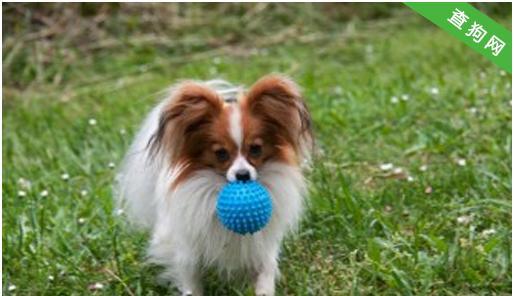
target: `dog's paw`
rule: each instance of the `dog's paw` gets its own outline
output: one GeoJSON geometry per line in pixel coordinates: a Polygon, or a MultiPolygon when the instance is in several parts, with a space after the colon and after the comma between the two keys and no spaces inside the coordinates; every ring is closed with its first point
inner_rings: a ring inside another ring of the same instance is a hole
{"type": "Polygon", "coordinates": [[[261,274],[257,279],[255,286],[255,295],[258,296],[274,296],[275,294],[275,289],[274,276],[264,276],[261,274]]]}
{"type": "Polygon", "coordinates": [[[200,291],[195,292],[188,290],[184,292],[183,291],[181,295],[184,296],[201,296],[204,294],[200,291]]]}
{"type": "Polygon", "coordinates": [[[274,289],[269,290],[263,289],[258,289],[255,291],[255,295],[258,296],[274,296],[275,294],[273,290],[274,289]]]}

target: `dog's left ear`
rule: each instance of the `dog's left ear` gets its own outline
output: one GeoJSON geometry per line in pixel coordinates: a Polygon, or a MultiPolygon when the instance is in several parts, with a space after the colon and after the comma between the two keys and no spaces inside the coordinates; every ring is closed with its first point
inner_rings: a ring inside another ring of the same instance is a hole
{"type": "Polygon", "coordinates": [[[263,119],[266,124],[270,125],[276,134],[281,136],[286,141],[292,144],[296,151],[303,154],[312,147],[312,122],[310,114],[306,105],[303,99],[299,88],[295,82],[286,76],[273,74],[265,76],[258,80],[250,89],[246,97],[246,104],[250,113],[263,119]]]}

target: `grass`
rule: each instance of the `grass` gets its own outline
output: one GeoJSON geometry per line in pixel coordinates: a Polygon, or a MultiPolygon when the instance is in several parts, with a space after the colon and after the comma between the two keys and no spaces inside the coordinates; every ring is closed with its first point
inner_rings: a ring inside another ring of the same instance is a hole
{"type": "MultiPolygon", "coordinates": [[[[5,295],[64,295],[97,294],[157,295],[169,292],[154,281],[159,268],[143,264],[147,233],[132,230],[115,214],[111,199],[111,185],[115,171],[111,164],[118,165],[145,113],[156,103],[155,94],[176,80],[186,78],[206,79],[217,77],[248,85],[264,74],[275,71],[289,74],[302,86],[314,119],[318,150],[313,167],[309,173],[310,187],[309,207],[298,233],[285,241],[280,265],[282,276],[277,287],[279,295],[511,295],[511,77],[452,37],[410,12],[399,17],[331,23],[329,29],[321,31],[313,25],[320,17],[308,16],[304,31],[288,31],[291,27],[284,26],[274,34],[218,47],[187,45],[190,40],[201,40],[217,27],[206,28],[201,33],[187,32],[173,44],[128,43],[126,47],[94,51],[82,56],[72,51],[66,53],[74,57],[71,64],[59,56],[43,64],[22,62],[36,59],[37,45],[10,57],[4,50],[4,65],[3,134],[3,291],[5,295]],[[387,162],[402,170],[381,170],[387,162]],[[102,283],[103,289],[94,288],[94,283],[102,283]]],[[[214,274],[207,274],[207,295],[251,295],[251,289],[245,285],[221,282],[214,274]]],[[[228,17],[224,26],[235,20],[228,17]]]]}

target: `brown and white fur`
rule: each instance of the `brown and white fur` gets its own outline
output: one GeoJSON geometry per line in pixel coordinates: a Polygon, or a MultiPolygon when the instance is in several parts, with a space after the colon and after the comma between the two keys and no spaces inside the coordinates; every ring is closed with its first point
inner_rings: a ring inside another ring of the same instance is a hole
{"type": "Polygon", "coordinates": [[[202,295],[201,272],[205,267],[215,267],[228,274],[243,271],[255,276],[255,291],[257,295],[274,295],[281,241],[288,230],[294,228],[301,216],[306,190],[305,181],[302,172],[302,164],[308,160],[312,143],[310,116],[297,85],[291,79],[278,75],[269,75],[260,79],[248,90],[217,80],[204,82],[186,81],[172,87],[166,98],[151,111],[135,138],[118,175],[116,188],[118,204],[125,209],[131,220],[151,230],[151,240],[148,252],[150,261],[165,267],[164,278],[173,282],[184,295],[202,295]],[[268,188],[272,196],[273,210],[270,222],[263,230],[251,235],[242,236],[226,230],[216,218],[215,209],[218,191],[223,184],[237,179],[257,179],[268,188]]]}

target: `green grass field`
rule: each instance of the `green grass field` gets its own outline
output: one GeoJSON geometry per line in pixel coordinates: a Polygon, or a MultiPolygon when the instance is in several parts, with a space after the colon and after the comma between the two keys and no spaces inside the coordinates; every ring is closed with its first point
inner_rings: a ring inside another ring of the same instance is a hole
{"type": "MultiPolygon", "coordinates": [[[[68,44],[37,42],[25,43],[4,37],[3,140],[3,295],[120,295],[158,295],[171,292],[154,281],[159,268],[144,264],[144,252],[148,234],[129,229],[122,218],[116,215],[111,198],[111,185],[116,170],[140,122],[156,101],[156,94],[176,80],[185,78],[206,79],[218,77],[248,85],[267,72],[288,73],[302,86],[314,120],[318,151],[310,175],[309,208],[298,232],[285,241],[280,264],[282,275],[277,288],[279,295],[511,295],[511,76],[413,12],[405,11],[398,15],[372,20],[324,23],[322,15],[308,13],[302,26],[275,25],[271,31],[240,28],[240,18],[227,16],[216,26],[201,26],[197,31],[186,28],[178,35],[155,40],[123,39],[122,43],[81,53],[68,44]],[[236,27],[241,30],[229,33],[236,41],[213,45],[206,36],[228,36],[219,30],[236,27]],[[247,36],[251,30],[260,38],[247,36]],[[45,55],[50,48],[56,53],[45,55]]],[[[224,282],[212,273],[206,275],[206,295],[252,295],[250,286],[224,282]]],[[[510,17],[498,20],[509,25],[510,17]]]]}

